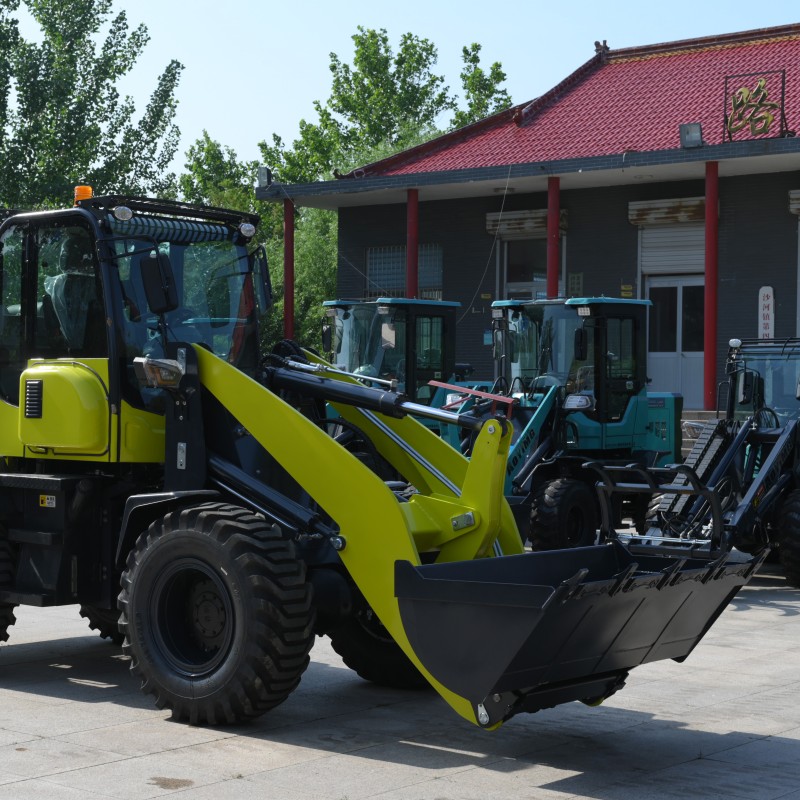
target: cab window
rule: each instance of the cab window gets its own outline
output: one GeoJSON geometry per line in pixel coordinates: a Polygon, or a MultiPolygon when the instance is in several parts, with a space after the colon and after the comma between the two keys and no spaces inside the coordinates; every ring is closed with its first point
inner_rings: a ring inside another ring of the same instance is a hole
{"type": "Polygon", "coordinates": [[[24,348],[24,332],[22,308],[22,281],[24,260],[25,230],[15,226],[5,231],[0,241],[0,280],[2,284],[2,302],[0,306],[0,396],[7,402],[18,405],[19,381],[25,359],[24,348]]]}

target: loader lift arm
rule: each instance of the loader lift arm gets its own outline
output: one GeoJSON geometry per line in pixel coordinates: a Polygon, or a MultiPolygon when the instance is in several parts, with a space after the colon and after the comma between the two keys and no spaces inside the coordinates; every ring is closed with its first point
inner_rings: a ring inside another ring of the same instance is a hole
{"type": "MultiPolygon", "coordinates": [[[[372,471],[275,394],[204,349],[196,348],[201,382],[317,501],[338,527],[331,542],[353,581],[398,645],[446,701],[466,720],[491,729],[516,714],[578,699],[596,703],[620,689],[632,667],[660,658],[685,658],[740,586],[750,578],[752,563],[719,562],[711,570],[707,561],[668,558],[656,551],[634,558],[619,543],[550,553],[525,553],[503,490],[511,429],[502,419],[483,420],[469,461],[409,416],[402,400],[340,380],[314,378],[314,392],[332,400],[338,412],[364,429],[383,456],[413,483],[417,491],[403,502],[372,471]],[[377,396],[394,411],[387,415],[364,401],[364,390],[377,396]],[[307,452],[316,454],[310,469],[307,452]]],[[[283,366],[265,378],[273,387],[307,388],[307,374],[283,366]]]]}
{"type": "Polygon", "coordinates": [[[344,415],[357,414],[360,423],[378,431],[381,424],[387,431],[374,434],[390,457],[401,447],[389,437],[393,433],[404,441],[413,441],[414,451],[422,456],[415,469],[418,484],[430,492],[412,497],[408,503],[400,503],[377,475],[344,451],[334,440],[273,393],[202,348],[197,348],[201,382],[279,462],[286,471],[301,483],[339,526],[338,554],[361,592],[397,643],[459,715],[475,721],[475,710],[461,697],[430,676],[407,639],[393,590],[395,563],[402,560],[418,566],[421,558],[414,539],[440,550],[439,557],[469,559],[488,553],[498,535],[512,553],[520,540],[502,493],[505,457],[511,434],[499,420],[484,423],[473,458],[469,462],[410,418],[371,417],[354,407],[336,406],[344,415]],[[431,452],[440,448],[447,448],[448,462],[440,475],[429,470],[425,464],[438,462],[431,452]],[[343,497],[339,482],[329,476],[344,474],[351,493],[343,497]],[[308,452],[314,452],[314,467],[309,469],[308,452]]]}

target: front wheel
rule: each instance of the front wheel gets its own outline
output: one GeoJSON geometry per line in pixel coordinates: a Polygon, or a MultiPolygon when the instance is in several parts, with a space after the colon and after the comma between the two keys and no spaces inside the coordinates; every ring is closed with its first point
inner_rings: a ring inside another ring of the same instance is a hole
{"type": "Polygon", "coordinates": [[[786,498],[781,509],[778,527],[779,532],[778,545],[779,543],[780,561],[787,581],[791,586],[800,587],[800,490],[795,490],[786,498]]]}
{"type": "Polygon", "coordinates": [[[335,652],[340,655],[344,663],[363,679],[384,686],[400,689],[420,689],[429,687],[429,683],[395,641],[370,608],[364,604],[361,608],[330,633],[331,644],[335,652]]]}
{"type": "Polygon", "coordinates": [[[569,478],[558,478],[540,485],[534,495],[531,510],[529,539],[533,550],[545,550],[564,549],[591,545],[595,543],[597,535],[598,518],[595,494],[585,482],[569,478]]]}
{"type": "MultiPolygon", "coordinates": [[[[0,587],[12,585],[14,577],[14,562],[10,546],[5,537],[5,530],[0,527],[0,587]]],[[[0,603],[0,641],[8,641],[8,628],[12,626],[16,621],[14,613],[15,604],[5,603],[0,603]]]]}
{"type": "Polygon", "coordinates": [[[131,671],[142,679],[142,691],[154,695],[158,708],[169,708],[174,719],[186,719],[192,724],[232,724],[257,717],[284,701],[296,687],[307,666],[313,639],[313,614],[310,585],[305,581],[305,565],[296,557],[292,543],[283,537],[280,530],[247,510],[234,506],[211,503],[173,512],[152,524],[129,555],[119,598],[120,626],[127,639],[123,649],[131,658],[131,671]]]}

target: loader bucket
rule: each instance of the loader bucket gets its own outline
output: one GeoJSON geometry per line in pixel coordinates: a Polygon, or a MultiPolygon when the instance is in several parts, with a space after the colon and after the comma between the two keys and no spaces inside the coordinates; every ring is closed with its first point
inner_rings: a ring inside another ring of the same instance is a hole
{"type": "Polygon", "coordinates": [[[578,549],[550,551],[468,561],[415,566],[406,560],[395,563],[395,590],[405,631],[419,661],[441,684],[469,701],[481,726],[490,728],[520,712],[531,712],[577,699],[595,705],[622,687],[630,668],[661,659],[684,660],[731,600],[752,575],[762,559],[753,557],[737,563],[724,558],[715,562],[649,555],[633,557],[618,540],[606,544],[578,549]]]}

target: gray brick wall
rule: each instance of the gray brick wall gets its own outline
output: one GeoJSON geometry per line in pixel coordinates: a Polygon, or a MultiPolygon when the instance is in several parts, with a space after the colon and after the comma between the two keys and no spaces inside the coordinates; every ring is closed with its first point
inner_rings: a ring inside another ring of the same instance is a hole
{"type": "MultiPolygon", "coordinates": [[[[798,218],[788,212],[788,190],[800,188],[800,171],[720,179],[719,303],[718,376],[722,380],[728,339],[735,336],[746,337],[757,335],[757,291],[761,285],[773,285],[776,297],[776,336],[795,336],[796,315],[798,218]]],[[[508,196],[504,205],[501,196],[419,203],[419,242],[441,244],[444,262],[443,299],[461,301],[457,360],[472,362],[478,376],[492,376],[491,348],[484,344],[484,334],[490,330],[490,304],[495,298],[496,266],[495,242],[486,231],[485,215],[489,212],[547,208],[547,193],[508,196]]],[[[582,273],[583,294],[619,296],[621,284],[633,285],[637,297],[642,289],[636,285],[638,230],[628,222],[628,201],[704,195],[703,180],[625,186],[561,192],[561,205],[568,213],[566,256],[567,275],[582,273]]],[[[370,247],[406,244],[406,210],[404,204],[340,208],[338,290],[340,297],[362,297],[366,291],[366,250],[370,247]]]]}

